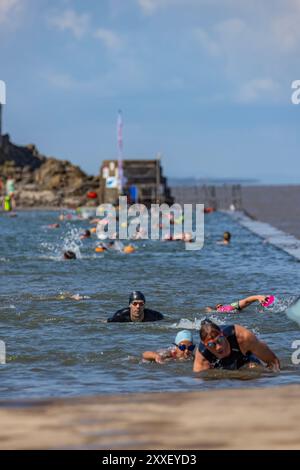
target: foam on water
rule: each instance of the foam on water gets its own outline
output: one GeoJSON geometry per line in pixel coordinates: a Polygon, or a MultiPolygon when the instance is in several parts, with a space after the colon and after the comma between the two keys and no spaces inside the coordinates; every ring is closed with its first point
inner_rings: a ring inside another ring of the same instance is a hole
{"type": "Polygon", "coordinates": [[[288,308],[287,312],[287,316],[292,320],[296,322],[299,326],[300,328],[300,300],[298,300],[295,304],[288,308]]]}

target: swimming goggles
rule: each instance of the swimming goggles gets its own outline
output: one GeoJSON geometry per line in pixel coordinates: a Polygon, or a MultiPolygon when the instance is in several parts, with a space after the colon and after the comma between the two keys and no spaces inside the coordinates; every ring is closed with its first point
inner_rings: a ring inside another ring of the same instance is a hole
{"type": "Polygon", "coordinates": [[[225,338],[225,337],[222,333],[215,338],[215,339],[207,341],[208,342],[204,343],[206,347],[208,347],[212,349],[216,349],[217,344],[220,345],[224,342],[225,338]]]}
{"type": "Polygon", "coordinates": [[[181,344],[177,345],[176,343],[173,343],[179,350],[184,352],[186,349],[191,352],[195,349],[195,346],[196,345],[192,344],[188,346],[184,345],[186,344],[181,344]]]}

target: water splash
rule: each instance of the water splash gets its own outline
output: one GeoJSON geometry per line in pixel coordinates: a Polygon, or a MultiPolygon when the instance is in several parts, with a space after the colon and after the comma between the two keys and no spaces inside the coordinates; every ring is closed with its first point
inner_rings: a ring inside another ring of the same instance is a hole
{"type": "Polygon", "coordinates": [[[289,318],[294,321],[300,326],[300,300],[299,300],[295,303],[289,308],[288,309],[286,313],[287,313],[288,318],[289,318]]]}
{"type": "Polygon", "coordinates": [[[281,313],[286,312],[288,308],[292,306],[299,298],[299,296],[291,295],[293,296],[287,296],[281,297],[275,296],[274,303],[268,307],[262,307],[260,304],[257,308],[257,312],[260,314],[265,314],[266,312],[275,313],[281,313]]]}
{"type": "MultiPolygon", "coordinates": [[[[180,329],[191,329],[199,330],[201,325],[201,322],[207,318],[207,316],[205,316],[199,319],[195,318],[194,321],[187,319],[182,318],[179,322],[174,324],[170,327],[180,329]]],[[[220,325],[223,325],[227,323],[221,319],[211,314],[210,319],[220,325]]]]}
{"type": "Polygon", "coordinates": [[[77,260],[82,258],[82,256],[80,251],[80,247],[82,247],[82,241],[80,240],[81,230],[75,227],[70,227],[67,232],[63,238],[63,251],[69,251],[67,250],[73,251],[76,255],[77,260]]]}
{"type": "Polygon", "coordinates": [[[90,299],[90,297],[85,295],[81,295],[78,293],[74,294],[69,292],[59,292],[58,296],[55,297],[56,299],[61,300],[69,299],[74,300],[81,300],[90,299]]]}

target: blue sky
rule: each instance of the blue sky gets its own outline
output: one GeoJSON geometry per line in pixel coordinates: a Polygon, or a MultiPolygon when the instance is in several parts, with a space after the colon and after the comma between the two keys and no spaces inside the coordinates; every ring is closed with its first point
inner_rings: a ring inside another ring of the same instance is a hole
{"type": "Polygon", "coordinates": [[[291,103],[291,82],[300,78],[300,0],[29,0],[0,0],[0,79],[6,82],[7,102],[4,108],[4,129],[17,144],[35,143],[42,154],[72,161],[91,174],[96,174],[103,159],[117,157],[116,126],[118,108],[123,110],[124,158],[153,158],[160,152],[165,173],[173,177],[232,177],[255,178],[269,182],[297,182],[300,168],[299,149],[299,127],[300,107],[291,103]]]}

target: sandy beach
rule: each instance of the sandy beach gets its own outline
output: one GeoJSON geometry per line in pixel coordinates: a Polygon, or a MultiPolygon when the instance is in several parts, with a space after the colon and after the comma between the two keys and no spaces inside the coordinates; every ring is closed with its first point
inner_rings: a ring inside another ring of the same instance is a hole
{"type": "MultiPolygon", "coordinates": [[[[288,386],[279,388],[219,390],[203,392],[173,393],[131,394],[120,396],[100,396],[88,398],[15,403],[10,402],[8,407],[1,407],[0,412],[1,429],[0,434],[0,449],[113,449],[127,450],[150,449],[300,449],[300,443],[300,386],[288,386]]],[[[8,405],[2,401],[0,405],[8,405]]]]}

